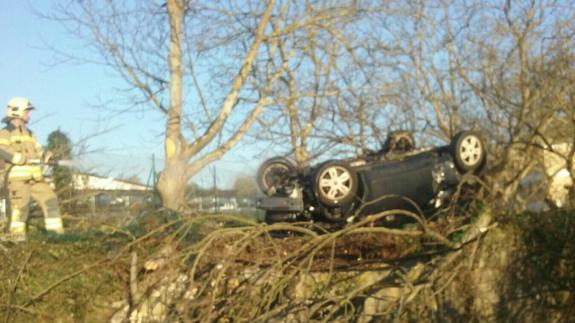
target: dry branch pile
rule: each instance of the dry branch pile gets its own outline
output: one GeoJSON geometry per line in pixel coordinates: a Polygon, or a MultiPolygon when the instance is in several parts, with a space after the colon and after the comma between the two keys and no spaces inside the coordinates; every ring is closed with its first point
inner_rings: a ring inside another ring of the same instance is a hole
{"type": "Polygon", "coordinates": [[[424,220],[412,214],[405,214],[419,220],[409,229],[394,229],[371,225],[390,215],[386,212],[366,219],[335,232],[327,232],[308,224],[284,224],[226,227],[210,232],[200,242],[189,245],[181,245],[174,239],[166,243],[160,252],[161,256],[144,261],[144,271],[133,281],[139,285],[130,299],[139,301],[125,304],[124,308],[116,314],[115,320],[119,322],[126,318],[137,321],[155,320],[164,321],[191,320],[198,321],[323,321],[359,319],[365,320],[384,315],[399,315],[407,302],[411,302],[423,289],[434,287],[427,281],[446,268],[439,265],[446,252],[463,247],[452,242],[442,233],[431,229],[424,220]]]}
{"type": "Polygon", "coordinates": [[[525,231],[516,222],[492,224],[490,212],[482,212],[472,223],[464,227],[451,226],[438,219],[433,222],[419,221],[400,229],[372,226],[383,214],[355,223],[335,232],[328,232],[309,224],[286,224],[264,225],[245,218],[204,216],[182,219],[153,218],[154,229],[136,234],[128,228],[107,234],[99,233],[60,240],[53,238],[34,238],[26,244],[14,245],[3,243],[0,291],[0,318],[5,322],[47,321],[174,322],[244,321],[267,322],[350,321],[364,322],[386,320],[408,321],[415,319],[432,322],[441,321],[543,318],[547,315],[558,323],[570,316],[575,300],[569,288],[573,288],[573,222],[567,214],[549,216],[549,220],[523,224],[525,231]]]}

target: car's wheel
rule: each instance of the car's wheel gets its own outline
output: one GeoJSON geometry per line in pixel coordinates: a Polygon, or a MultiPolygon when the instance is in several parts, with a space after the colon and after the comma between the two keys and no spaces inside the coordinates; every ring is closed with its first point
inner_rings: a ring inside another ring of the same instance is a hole
{"type": "Polygon", "coordinates": [[[261,191],[268,196],[275,196],[279,194],[289,194],[290,187],[288,187],[291,178],[296,172],[296,168],[288,159],[281,157],[277,157],[268,160],[263,163],[258,170],[257,175],[257,184],[261,191]]]}
{"type": "Polygon", "coordinates": [[[352,168],[345,164],[340,162],[329,162],[319,167],[316,173],[315,180],[314,190],[319,201],[324,205],[330,207],[335,207],[345,205],[351,202],[356,196],[358,185],[358,178],[356,173],[352,168]]]}
{"type": "Polygon", "coordinates": [[[485,146],[478,135],[469,131],[462,131],[455,136],[451,142],[451,147],[456,167],[462,172],[477,171],[483,167],[486,156],[485,146]]]}

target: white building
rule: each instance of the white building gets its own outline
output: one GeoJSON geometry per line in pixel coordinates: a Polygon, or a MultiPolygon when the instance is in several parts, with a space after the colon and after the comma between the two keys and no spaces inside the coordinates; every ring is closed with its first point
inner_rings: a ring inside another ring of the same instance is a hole
{"type": "Polygon", "coordinates": [[[132,208],[136,209],[140,208],[152,200],[153,187],[120,179],[89,174],[73,174],[72,183],[74,191],[78,192],[84,197],[79,200],[81,204],[88,206],[91,213],[95,214],[99,211],[107,212],[109,207],[116,207],[119,209],[132,208]]]}
{"type": "Polygon", "coordinates": [[[573,187],[572,170],[567,169],[567,159],[571,149],[571,145],[568,143],[560,143],[558,144],[553,144],[551,150],[545,150],[543,154],[543,158],[545,174],[550,180],[546,192],[546,198],[557,207],[562,207],[567,204],[569,196],[569,190],[573,187]]]}
{"type": "Polygon", "coordinates": [[[76,190],[107,191],[151,191],[152,188],[148,186],[142,184],[130,182],[125,180],[116,179],[111,177],[103,177],[94,175],[86,174],[73,174],[73,188],[76,190]]]}

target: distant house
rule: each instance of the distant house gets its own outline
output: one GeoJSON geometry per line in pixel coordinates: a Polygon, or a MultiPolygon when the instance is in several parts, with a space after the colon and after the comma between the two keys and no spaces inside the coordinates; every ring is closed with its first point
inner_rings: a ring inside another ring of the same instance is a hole
{"type": "Polygon", "coordinates": [[[130,207],[139,204],[143,204],[147,199],[151,198],[152,187],[138,183],[114,178],[94,175],[92,174],[80,173],[73,175],[72,183],[73,189],[77,192],[82,192],[86,197],[84,200],[90,203],[94,209],[97,206],[115,206],[130,207]]]}
{"type": "Polygon", "coordinates": [[[90,174],[73,174],[73,188],[76,190],[108,191],[151,191],[151,187],[145,185],[124,180],[107,177],[98,176],[90,174]]]}
{"type": "Polygon", "coordinates": [[[575,170],[573,166],[575,158],[572,154],[573,142],[574,125],[571,119],[564,116],[558,115],[557,118],[553,119],[549,125],[544,131],[544,137],[540,138],[538,143],[542,148],[542,163],[544,174],[547,180],[547,184],[545,193],[547,201],[557,207],[563,207],[567,205],[570,192],[573,188],[573,177],[575,170]],[[570,165],[573,168],[569,169],[567,161],[572,158],[570,165]]]}
{"type": "Polygon", "coordinates": [[[573,186],[572,173],[573,169],[569,170],[567,167],[567,157],[571,152],[572,144],[565,142],[553,144],[550,150],[545,150],[543,153],[543,163],[546,176],[550,179],[546,191],[546,198],[557,207],[563,207],[567,204],[569,197],[569,191],[573,186]]]}

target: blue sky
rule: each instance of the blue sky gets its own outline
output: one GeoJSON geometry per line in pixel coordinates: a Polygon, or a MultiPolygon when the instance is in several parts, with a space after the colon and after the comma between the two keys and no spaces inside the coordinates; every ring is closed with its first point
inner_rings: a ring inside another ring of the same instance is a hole
{"type": "MultiPolygon", "coordinates": [[[[31,10],[31,6],[42,12],[50,12],[57,0],[29,1],[0,0],[0,106],[3,114],[7,101],[14,96],[27,96],[37,108],[33,113],[30,127],[44,145],[49,133],[57,129],[65,132],[74,143],[85,142],[89,152],[81,158],[82,164],[86,170],[104,175],[136,175],[145,181],[150,173],[152,156],[156,155],[156,164],[161,168],[163,154],[162,135],[164,120],[160,114],[151,111],[132,114],[117,115],[112,118],[108,112],[94,107],[100,101],[119,96],[115,88],[122,87],[122,83],[107,71],[98,66],[67,63],[55,63],[53,52],[47,48],[47,44],[64,50],[68,49],[79,50],[79,43],[66,34],[60,25],[52,21],[41,19],[31,10]]],[[[244,147],[236,150],[214,165],[217,169],[219,186],[230,186],[238,168],[247,173],[254,172],[258,163],[250,152],[244,147]]],[[[208,168],[193,179],[203,186],[211,186],[213,166],[208,168]]]]}

